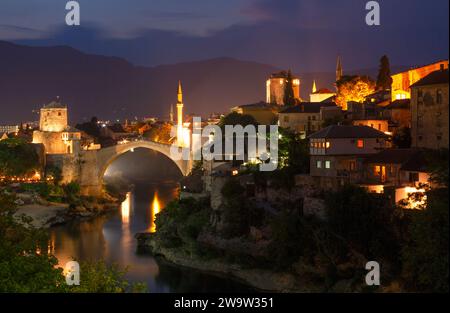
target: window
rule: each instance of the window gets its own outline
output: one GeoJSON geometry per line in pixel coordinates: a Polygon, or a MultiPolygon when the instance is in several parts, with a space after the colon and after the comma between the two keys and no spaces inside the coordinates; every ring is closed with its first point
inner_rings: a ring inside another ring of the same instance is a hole
{"type": "Polygon", "coordinates": [[[330,169],[331,167],[331,161],[327,160],[326,162],[325,160],[325,167],[326,169],[330,169]]]}
{"type": "Polygon", "coordinates": [[[409,175],[409,181],[411,182],[415,182],[419,181],[419,173],[415,172],[410,172],[409,175]]]}
{"type": "Polygon", "coordinates": [[[381,123],[379,123],[378,126],[378,130],[382,131],[381,130],[382,126],[381,127],[381,123]]]}
{"type": "Polygon", "coordinates": [[[422,97],[423,96],[423,92],[420,88],[418,91],[418,97],[422,97]]]}
{"type": "Polygon", "coordinates": [[[357,147],[360,148],[364,148],[364,140],[362,139],[358,139],[357,142],[357,147]]]}
{"type": "Polygon", "coordinates": [[[380,176],[381,172],[381,166],[375,166],[374,169],[374,175],[376,176],[380,176]]]}
{"type": "Polygon", "coordinates": [[[316,116],[312,116],[312,120],[315,121],[316,120],[316,116]]]}
{"type": "Polygon", "coordinates": [[[58,116],[61,116],[61,112],[58,112],[58,116]]]}
{"type": "Polygon", "coordinates": [[[356,170],[356,162],[354,161],[350,161],[349,166],[350,171],[352,171],[356,170]]]}
{"type": "Polygon", "coordinates": [[[322,161],[318,160],[317,162],[316,160],[316,167],[318,168],[322,168],[322,161]]]}
{"type": "Polygon", "coordinates": [[[326,142],[325,146],[326,148],[330,148],[331,145],[330,142],[326,142]]]}
{"type": "Polygon", "coordinates": [[[441,104],[442,102],[442,91],[441,89],[437,89],[436,94],[436,102],[437,104],[441,104]]]}

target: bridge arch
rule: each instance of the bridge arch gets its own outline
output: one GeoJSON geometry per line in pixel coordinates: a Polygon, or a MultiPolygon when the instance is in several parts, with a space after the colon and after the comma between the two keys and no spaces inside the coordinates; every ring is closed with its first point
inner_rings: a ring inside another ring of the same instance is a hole
{"type": "Polygon", "coordinates": [[[174,162],[183,176],[187,176],[190,172],[192,168],[192,160],[174,160],[171,155],[170,151],[171,145],[142,140],[137,141],[133,141],[93,151],[86,151],[84,163],[82,166],[83,168],[80,185],[85,194],[99,194],[102,188],[104,175],[109,165],[113,163],[120,156],[131,150],[139,148],[144,148],[159,152],[174,162]]]}

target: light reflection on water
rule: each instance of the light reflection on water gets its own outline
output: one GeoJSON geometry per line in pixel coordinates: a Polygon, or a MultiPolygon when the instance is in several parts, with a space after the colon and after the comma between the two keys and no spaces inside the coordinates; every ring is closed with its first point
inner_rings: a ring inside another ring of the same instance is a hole
{"type": "Polygon", "coordinates": [[[248,291],[248,288],[229,280],[170,265],[148,254],[136,254],[137,241],[134,237],[137,232],[156,231],[154,220],[157,213],[163,210],[168,203],[177,197],[178,190],[176,183],[169,183],[163,184],[159,183],[151,186],[137,187],[134,191],[127,193],[126,199],[114,214],[100,216],[91,220],[71,223],[50,229],[51,249],[62,266],[73,259],[82,260],[104,260],[108,263],[117,263],[121,268],[129,267],[125,278],[132,282],[146,282],[150,292],[169,292],[248,291]]]}

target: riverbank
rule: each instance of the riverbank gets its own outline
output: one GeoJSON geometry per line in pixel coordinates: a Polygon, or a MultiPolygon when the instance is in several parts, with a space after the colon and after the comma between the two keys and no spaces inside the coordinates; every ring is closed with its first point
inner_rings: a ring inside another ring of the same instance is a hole
{"type": "Polygon", "coordinates": [[[122,197],[113,197],[106,195],[100,198],[91,197],[82,198],[79,205],[73,206],[66,203],[54,202],[47,201],[36,194],[27,192],[28,193],[15,193],[16,198],[17,210],[14,215],[18,220],[21,215],[32,219],[31,224],[37,228],[48,228],[73,221],[94,218],[103,214],[117,210],[122,200],[122,197]]]}
{"type": "Polygon", "coordinates": [[[151,253],[155,256],[159,256],[176,265],[194,269],[203,272],[228,277],[250,286],[258,291],[265,292],[301,293],[314,292],[324,292],[323,288],[311,284],[288,272],[277,272],[264,269],[246,268],[239,264],[226,262],[218,258],[207,259],[193,254],[188,254],[181,248],[167,248],[162,246],[155,235],[151,233],[139,233],[135,236],[138,242],[138,249],[143,252],[151,253]]]}

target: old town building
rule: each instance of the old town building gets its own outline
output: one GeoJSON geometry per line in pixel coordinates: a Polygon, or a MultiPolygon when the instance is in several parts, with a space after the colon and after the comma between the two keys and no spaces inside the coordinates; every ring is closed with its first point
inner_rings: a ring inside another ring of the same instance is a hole
{"type": "Polygon", "coordinates": [[[412,146],[416,147],[436,149],[445,148],[449,148],[449,73],[448,69],[443,69],[433,72],[411,86],[411,108],[412,120],[411,124],[412,146]]]}

